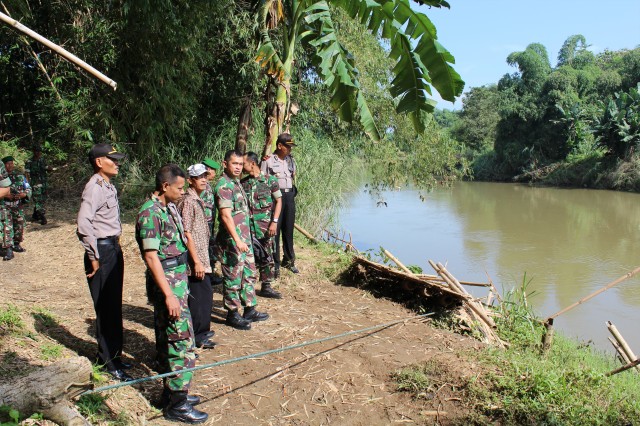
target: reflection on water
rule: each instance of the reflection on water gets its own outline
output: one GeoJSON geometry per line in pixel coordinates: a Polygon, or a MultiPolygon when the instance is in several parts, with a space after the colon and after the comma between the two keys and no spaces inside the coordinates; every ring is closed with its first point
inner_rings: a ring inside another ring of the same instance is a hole
{"type": "MultiPolygon", "coordinates": [[[[378,200],[363,192],[352,199],[350,205],[341,212],[339,219],[341,229],[352,233],[355,246],[361,250],[386,248],[407,264],[419,265],[428,273],[432,273],[427,260],[441,261],[460,280],[487,281],[487,273],[503,291],[523,282],[523,276],[530,280],[529,289],[535,293],[530,299],[540,316],[545,317],[580,299],[640,265],[640,194],[576,189],[536,188],[514,184],[464,182],[451,189],[439,189],[426,195],[425,202],[420,201],[418,191],[406,190],[382,194],[388,207],[376,207],[378,200]]],[[[557,327],[584,340],[593,340],[598,348],[610,350],[605,322],[610,319],[619,329],[636,353],[640,352],[640,335],[633,326],[640,318],[640,278],[634,277],[558,318],[556,322],[557,327]]]]}

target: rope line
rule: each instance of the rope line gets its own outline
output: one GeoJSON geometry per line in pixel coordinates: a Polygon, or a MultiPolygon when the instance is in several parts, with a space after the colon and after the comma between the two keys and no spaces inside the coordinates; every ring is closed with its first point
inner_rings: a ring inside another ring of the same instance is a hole
{"type": "Polygon", "coordinates": [[[238,357],[181,370],[135,379],[131,381],[118,383],[101,387],[83,392],[81,395],[85,395],[102,392],[109,390],[127,386],[130,386],[148,381],[168,377],[199,370],[212,368],[218,366],[234,363],[248,359],[260,357],[276,353],[283,352],[344,337],[369,331],[380,328],[384,328],[401,323],[430,316],[435,314],[435,312],[423,314],[390,322],[347,332],[327,337],[304,342],[284,347],[238,357]]]}

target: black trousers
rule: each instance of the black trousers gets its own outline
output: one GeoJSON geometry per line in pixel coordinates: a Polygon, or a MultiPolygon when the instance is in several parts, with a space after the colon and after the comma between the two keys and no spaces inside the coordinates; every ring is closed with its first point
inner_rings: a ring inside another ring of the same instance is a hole
{"type": "MultiPolygon", "coordinates": [[[[99,259],[100,266],[95,275],[87,280],[96,315],[96,337],[98,345],[97,362],[103,365],[109,370],[117,369],[123,345],[123,330],[122,307],[124,264],[123,255],[119,245],[98,245],[99,259]]],[[[91,262],[85,252],[84,263],[87,274],[92,270],[91,262]]]]}
{"type": "Polygon", "coordinates": [[[196,345],[206,339],[205,334],[210,330],[211,318],[211,314],[213,303],[213,289],[211,283],[209,274],[205,274],[203,279],[199,280],[194,276],[189,276],[188,282],[190,295],[189,294],[188,303],[191,314],[196,345]]]}
{"type": "Polygon", "coordinates": [[[282,197],[282,206],[277,226],[277,232],[275,238],[275,247],[276,251],[275,256],[276,269],[280,267],[280,237],[282,236],[282,264],[294,263],[295,259],[295,255],[293,241],[293,236],[296,210],[294,192],[283,192],[282,197]]]}

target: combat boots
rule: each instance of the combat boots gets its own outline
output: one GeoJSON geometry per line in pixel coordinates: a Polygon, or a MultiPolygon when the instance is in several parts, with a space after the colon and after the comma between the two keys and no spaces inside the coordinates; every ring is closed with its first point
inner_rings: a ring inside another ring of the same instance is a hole
{"type": "Polygon", "coordinates": [[[15,252],[21,253],[27,251],[18,243],[13,245],[13,250],[15,252]]]}
{"type": "Polygon", "coordinates": [[[42,214],[40,214],[40,224],[42,225],[46,225],[48,222],[44,213],[42,214]]]}
{"type": "Polygon", "coordinates": [[[40,213],[36,210],[35,206],[33,211],[32,218],[32,219],[34,222],[39,220],[40,218],[40,213]]]}
{"type": "Polygon", "coordinates": [[[271,283],[268,281],[266,281],[262,283],[261,290],[259,294],[259,296],[267,298],[280,299],[282,299],[282,295],[271,287],[271,283]]]}
{"type": "Polygon", "coordinates": [[[244,318],[240,315],[238,311],[228,311],[227,317],[225,321],[226,325],[230,326],[239,330],[249,330],[251,327],[251,321],[244,318]]]}
{"type": "MultiPolygon", "coordinates": [[[[159,406],[164,408],[165,407],[170,403],[170,399],[172,392],[165,387],[161,395],[160,404],[159,406]]],[[[187,394],[187,402],[192,406],[200,404],[201,400],[200,397],[199,397],[195,395],[191,395],[187,394]]]]}
{"type": "Polygon", "coordinates": [[[208,418],[208,414],[194,408],[188,401],[188,395],[186,391],[171,391],[170,394],[168,403],[163,410],[164,417],[169,420],[178,421],[186,423],[193,424],[205,422],[208,418]]]}
{"type": "Polygon", "coordinates": [[[255,307],[251,306],[253,307],[246,307],[243,316],[244,319],[253,322],[264,321],[268,319],[269,315],[266,313],[261,313],[256,310],[255,307]]]}
{"type": "Polygon", "coordinates": [[[5,250],[5,254],[3,258],[4,261],[8,261],[14,258],[13,250],[11,247],[7,247],[5,250]]]}

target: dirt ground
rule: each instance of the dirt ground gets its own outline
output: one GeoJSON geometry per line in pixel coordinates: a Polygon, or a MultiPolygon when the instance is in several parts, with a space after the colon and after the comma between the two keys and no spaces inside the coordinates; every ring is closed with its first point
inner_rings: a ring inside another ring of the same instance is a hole
{"type": "MultiPolygon", "coordinates": [[[[383,425],[399,423],[430,424],[450,424],[466,413],[463,398],[456,385],[457,379],[481,374],[478,367],[466,361],[465,352],[482,346],[474,340],[431,327],[428,320],[412,320],[390,327],[196,372],[191,392],[203,398],[198,408],[210,414],[209,423],[248,425],[383,425]],[[399,392],[391,375],[402,367],[427,361],[435,363],[448,380],[425,399],[412,399],[407,393],[399,392]]],[[[72,215],[60,221],[61,212],[53,211],[49,225],[30,224],[23,245],[28,252],[16,254],[15,260],[0,263],[0,306],[15,305],[28,316],[36,333],[30,337],[6,337],[1,340],[0,359],[4,360],[0,375],[5,375],[11,363],[19,371],[50,363],[37,356],[39,346],[48,341],[65,346],[64,356],[77,354],[91,358],[95,354],[94,313],[82,266],[82,248],[77,240],[72,215]],[[41,310],[52,313],[55,324],[40,320],[33,313],[41,310]],[[7,361],[9,351],[14,361],[7,361]]],[[[322,264],[330,261],[301,240],[297,247],[299,276],[285,271],[275,287],[285,295],[283,300],[259,299],[259,309],[272,315],[270,320],[254,324],[250,331],[238,331],[223,325],[225,313],[219,292],[215,294],[212,324],[218,346],[212,350],[199,350],[199,366],[415,316],[415,312],[389,299],[375,297],[366,290],[334,283],[325,276],[322,264]]],[[[135,378],[153,375],[154,339],[152,307],[147,306],[144,287],[144,267],[133,236],[133,225],[125,223],[122,241],[125,257],[125,278],[123,302],[125,335],[125,358],[137,364],[130,372],[135,378]]],[[[150,381],[142,384],[111,391],[107,402],[115,417],[120,414],[131,424],[170,424],[145,401],[156,404],[161,388],[161,381],[150,381]]]]}

